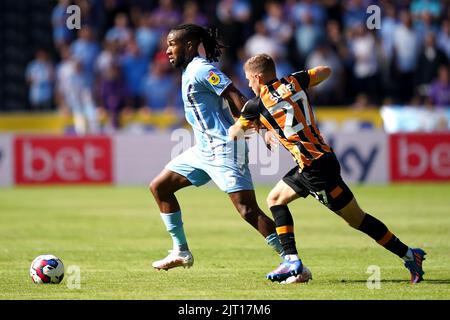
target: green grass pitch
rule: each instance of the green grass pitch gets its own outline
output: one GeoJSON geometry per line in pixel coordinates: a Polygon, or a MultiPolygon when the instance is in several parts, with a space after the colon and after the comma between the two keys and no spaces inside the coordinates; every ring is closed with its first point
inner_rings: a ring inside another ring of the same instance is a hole
{"type": "MultiPolygon", "coordinates": [[[[392,232],[407,244],[424,248],[428,254],[424,265],[426,281],[414,286],[409,284],[409,274],[398,257],[385,250],[365,235],[348,227],[346,223],[311,198],[298,200],[291,204],[299,252],[304,262],[313,271],[313,280],[307,284],[283,285],[265,280],[265,274],[277,266],[280,260],[258,233],[239,217],[227,196],[214,187],[188,188],[179,192],[178,197],[183,210],[184,223],[190,247],[195,257],[193,268],[157,272],[150,267],[152,261],[164,257],[172,243],[161,221],[157,207],[146,187],[32,187],[0,189],[0,299],[200,299],[296,299],[450,299],[450,184],[406,185],[385,186],[353,186],[353,191],[363,208],[386,223],[392,232]],[[61,258],[67,268],[72,265],[80,267],[80,289],[69,288],[75,277],[67,273],[60,285],[35,285],[29,277],[29,267],[35,256],[49,252],[61,258]],[[367,288],[368,268],[371,264],[380,267],[381,289],[367,288]]],[[[256,189],[261,208],[270,215],[264,200],[270,187],[261,186],[256,189]]]]}

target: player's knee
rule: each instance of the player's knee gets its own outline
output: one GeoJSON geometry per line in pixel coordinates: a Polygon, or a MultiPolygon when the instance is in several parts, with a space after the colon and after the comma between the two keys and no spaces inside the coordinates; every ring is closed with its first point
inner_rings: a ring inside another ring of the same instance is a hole
{"type": "Polygon", "coordinates": [[[266,201],[269,208],[270,208],[276,205],[284,205],[286,204],[284,200],[279,193],[272,192],[267,196],[266,201]]]}
{"type": "Polygon", "coordinates": [[[252,218],[255,214],[257,211],[254,207],[249,205],[242,204],[238,206],[238,209],[239,213],[243,219],[247,221],[252,220],[252,218]]]}
{"type": "Polygon", "coordinates": [[[156,178],[152,180],[149,185],[150,192],[152,193],[155,198],[159,198],[161,195],[163,191],[163,189],[161,181],[158,179],[156,178]]]}
{"type": "Polygon", "coordinates": [[[150,192],[155,196],[155,194],[157,191],[156,184],[155,186],[155,182],[153,179],[149,184],[148,189],[149,187],[150,192]]]}
{"type": "Polygon", "coordinates": [[[274,195],[271,194],[270,193],[266,199],[267,204],[269,208],[274,207],[272,206],[276,205],[277,199],[278,197],[274,195]]]}

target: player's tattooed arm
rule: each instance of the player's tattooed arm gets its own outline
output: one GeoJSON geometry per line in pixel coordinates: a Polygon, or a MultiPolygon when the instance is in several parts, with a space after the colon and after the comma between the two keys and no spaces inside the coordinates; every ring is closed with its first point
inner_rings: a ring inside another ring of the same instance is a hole
{"type": "Polygon", "coordinates": [[[310,76],[309,87],[311,87],[316,86],[328,78],[331,74],[331,70],[332,69],[327,66],[318,66],[316,67],[308,70],[309,78],[310,76]]]}
{"type": "Polygon", "coordinates": [[[232,114],[236,119],[240,117],[241,111],[248,99],[232,84],[231,84],[223,91],[222,96],[223,97],[228,101],[232,114]]]}

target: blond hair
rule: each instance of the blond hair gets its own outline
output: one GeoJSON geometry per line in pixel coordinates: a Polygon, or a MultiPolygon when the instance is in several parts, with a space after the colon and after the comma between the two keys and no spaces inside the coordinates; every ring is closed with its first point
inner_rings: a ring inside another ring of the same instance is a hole
{"type": "Polygon", "coordinates": [[[272,58],[267,54],[258,54],[251,57],[245,62],[244,66],[244,70],[254,74],[261,74],[265,77],[272,78],[276,76],[275,64],[272,58]]]}

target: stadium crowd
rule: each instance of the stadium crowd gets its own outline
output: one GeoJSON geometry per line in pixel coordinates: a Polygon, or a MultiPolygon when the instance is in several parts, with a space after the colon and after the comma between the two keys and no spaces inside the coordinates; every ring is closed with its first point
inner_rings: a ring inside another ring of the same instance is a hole
{"type": "Polygon", "coordinates": [[[26,69],[30,102],[35,110],[68,109],[75,115],[75,126],[78,122],[76,115],[84,115],[95,129],[98,114],[109,115],[112,128],[120,128],[123,114],[148,114],[161,113],[181,115],[183,111],[180,89],[180,72],[171,68],[166,55],[166,36],[171,27],[181,23],[194,23],[206,26],[216,26],[227,48],[219,66],[246,96],[252,96],[242,69],[243,62],[250,56],[264,51],[274,57],[279,75],[319,65],[329,65],[333,71],[332,77],[312,91],[314,105],[340,106],[345,105],[361,106],[391,104],[425,104],[435,107],[450,106],[449,60],[450,56],[450,1],[423,0],[381,1],[359,0],[288,0],[284,1],[230,0],[209,1],[205,0],[178,1],[174,0],[60,0],[55,3],[52,15],[54,50],[37,50],[35,58],[26,69]],[[78,5],[81,10],[81,30],[69,30],[66,25],[68,5],[78,5]],[[372,30],[367,27],[367,8],[373,4],[380,7],[380,28],[372,30]]]}

